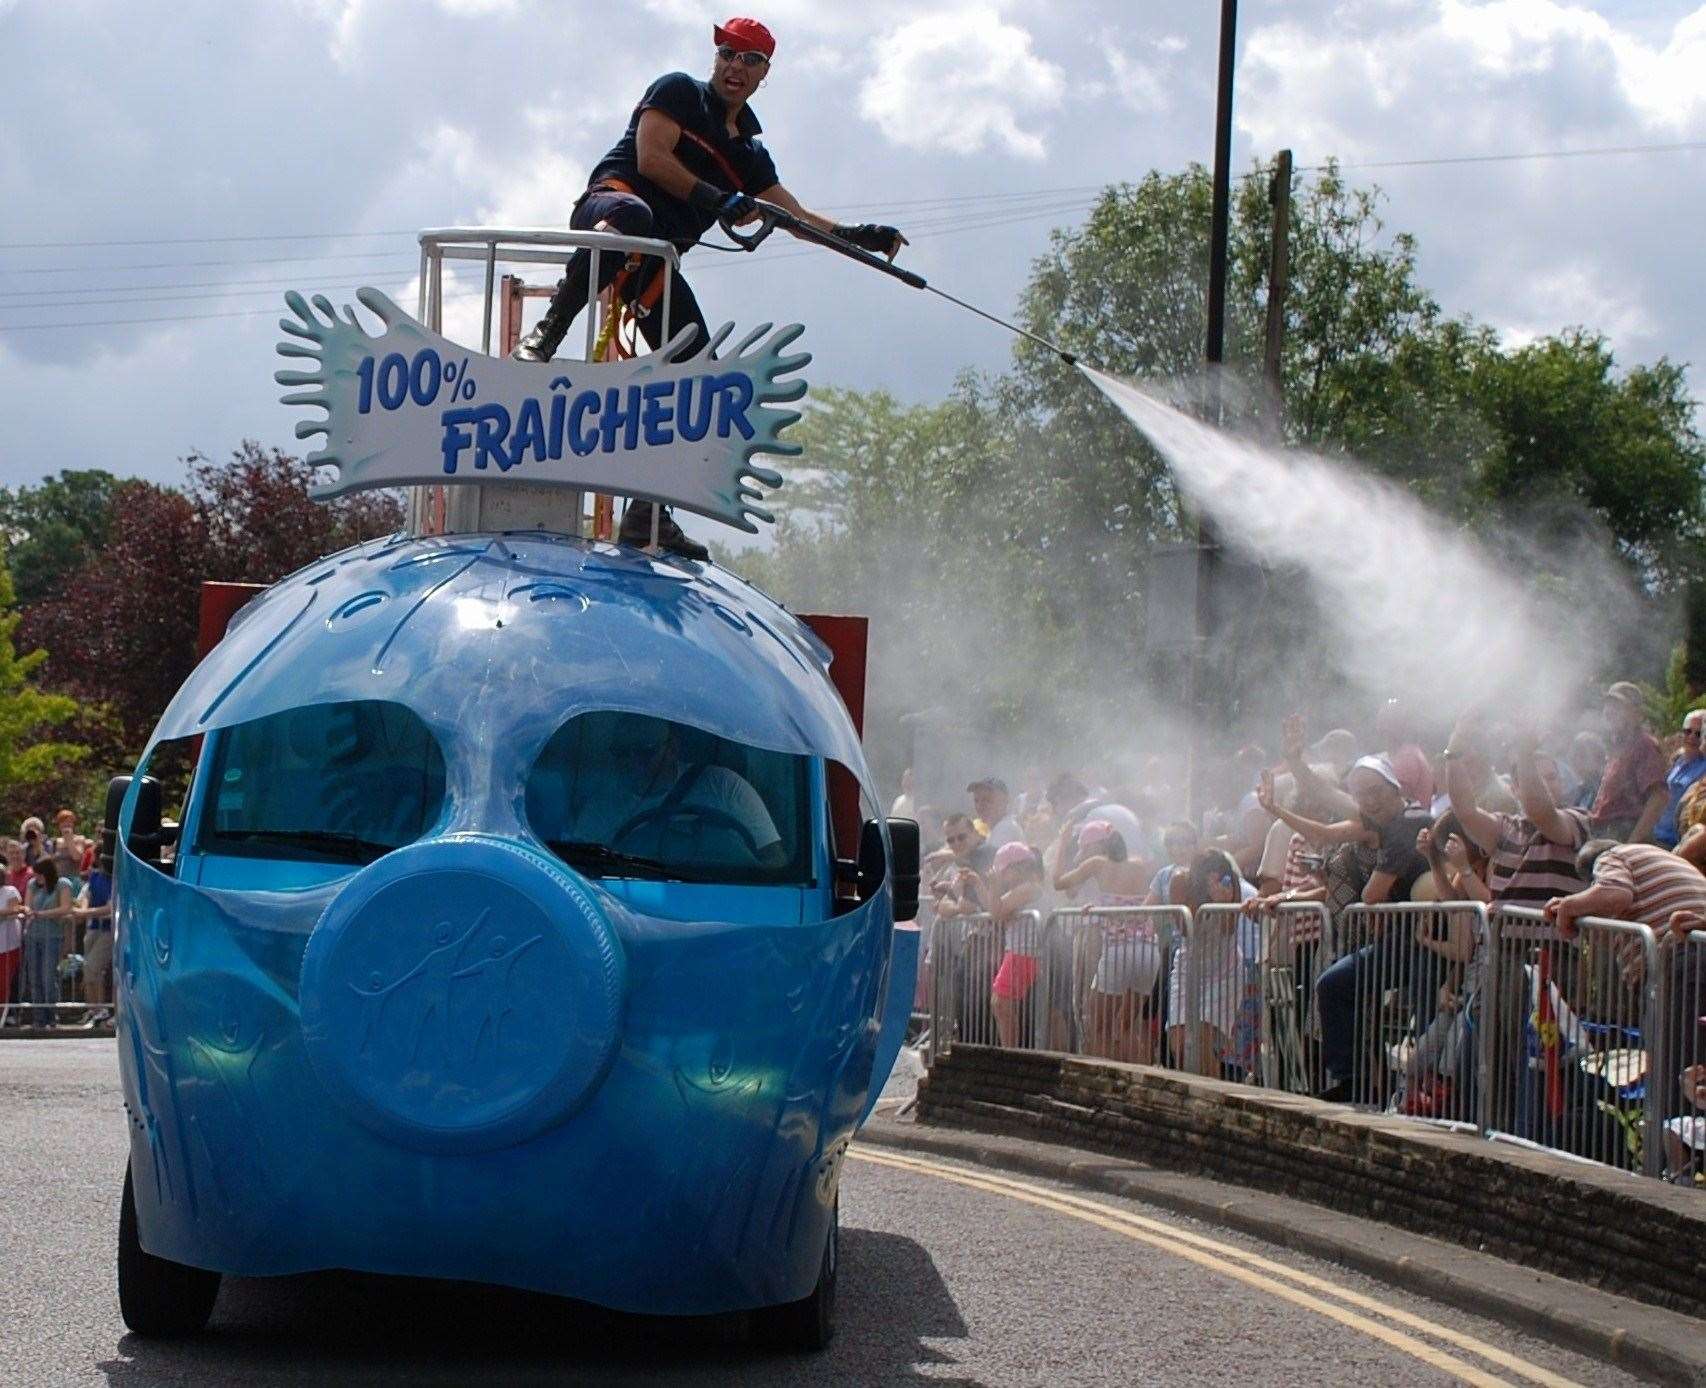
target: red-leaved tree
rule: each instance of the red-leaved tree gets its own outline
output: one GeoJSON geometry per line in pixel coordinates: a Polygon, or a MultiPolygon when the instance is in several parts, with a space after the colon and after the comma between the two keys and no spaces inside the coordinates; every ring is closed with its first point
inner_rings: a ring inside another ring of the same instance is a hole
{"type": "Polygon", "coordinates": [[[188,485],[184,491],[131,480],[115,488],[108,541],[52,595],[26,609],[21,637],[49,651],[43,683],[110,710],[131,755],[137,753],[169,700],[195,665],[200,585],[205,580],[270,583],[326,554],[400,527],[401,504],[390,494],[361,494],[322,504],[307,495],[313,472],[296,458],[246,441],[224,465],[197,455],[188,459],[188,485]]]}

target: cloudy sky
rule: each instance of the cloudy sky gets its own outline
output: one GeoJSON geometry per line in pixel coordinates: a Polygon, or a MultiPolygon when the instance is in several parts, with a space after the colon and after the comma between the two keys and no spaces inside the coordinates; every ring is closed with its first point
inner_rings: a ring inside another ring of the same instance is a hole
{"type": "MultiPolygon", "coordinates": [[[[715,8],[691,0],[0,0],[0,416],[0,485],[86,465],[176,482],[191,449],[222,457],[244,436],[294,446],[271,376],[282,288],[324,289],[342,299],[360,282],[411,297],[414,228],[453,224],[558,225],[649,79],[666,70],[708,71],[715,8]]],[[[1706,148],[1589,157],[1391,166],[1406,161],[1706,143],[1706,5],[1672,0],[1247,0],[1240,10],[1236,166],[1290,145],[1303,166],[1335,155],[1386,190],[1388,224],[1419,235],[1423,278],[1445,304],[1521,337],[1583,323],[1607,332],[1625,362],[1669,356],[1706,366],[1706,148]]],[[[774,72],[755,102],[784,182],[808,204],[850,220],[893,220],[913,235],[907,262],[962,298],[1008,312],[1051,226],[1077,222],[1097,186],[1210,158],[1217,7],[1213,0],[766,1],[759,13],[780,40],[774,72]]],[[[803,320],[816,383],[887,388],[910,400],[938,396],[964,367],[1000,367],[1010,352],[1005,334],[938,301],[779,238],[751,258],[696,251],[688,264],[711,321],[803,320]]],[[[465,299],[450,325],[471,322],[465,299]]]]}

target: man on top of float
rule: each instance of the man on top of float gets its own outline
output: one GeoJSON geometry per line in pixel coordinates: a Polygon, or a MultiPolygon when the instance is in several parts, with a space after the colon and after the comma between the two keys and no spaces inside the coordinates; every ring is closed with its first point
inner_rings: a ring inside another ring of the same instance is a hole
{"type": "MultiPolygon", "coordinates": [[[[754,197],[776,204],[805,222],[871,252],[894,257],[907,240],[891,225],[840,225],[805,208],[780,183],[771,157],[757,138],[762,128],[747,102],[768,72],[776,43],[767,27],[753,19],[736,17],[713,29],[716,54],[709,83],[676,71],[654,80],[635,109],[623,136],[598,164],[571,215],[570,226],[667,240],[685,252],[723,216],[742,222],[755,217],[754,197]]],[[[641,332],[653,351],[689,323],[698,331],[681,355],[699,350],[709,335],[702,312],[686,280],[678,278],[671,293],[670,322],[662,326],[653,310],[662,283],[656,259],[646,259],[621,293],[635,307],[641,332]]],[[[542,320],[513,352],[517,360],[550,361],[588,297],[590,253],[576,250],[542,320]]],[[[652,503],[634,500],[626,509],[618,539],[625,543],[648,544],[652,526],[652,503]]],[[[691,558],[706,559],[707,551],[684,534],[666,511],[659,517],[658,538],[662,548],[691,558]]],[[[624,270],[623,256],[600,256],[600,290],[624,270]]]]}

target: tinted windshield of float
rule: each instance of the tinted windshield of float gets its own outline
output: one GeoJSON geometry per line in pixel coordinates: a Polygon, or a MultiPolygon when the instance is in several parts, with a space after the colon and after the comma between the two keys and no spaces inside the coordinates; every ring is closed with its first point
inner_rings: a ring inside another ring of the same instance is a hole
{"type": "Polygon", "coordinates": [[[364,865],[423,836],[440,818],[445,796],[445,760],[436,740],[419,716],[401,705],[380,700],[310,705],[235,726],[218,735],[209,767],[209,794],[195,848],[205,854],[364,865]]]}
{"type": "MultiPolygon", "coordinates": [[[[530,769],[524,791],[527,824],[557,857],[587,877],[745,885],[807,885],[813,881],[810,758],[744,746],[692,727],[636,713],[602,711],[579,715],[558,728],[530,769]]],[[[198,855],[361,867],[430,833],[446,812],[446,771],[443,751],[421,717],[402,705],[381,700],[314,704],[234,726],[215,735],[204,769],[208,787],[193,840],[198,855]]]]}
{"type": "Polygon", "coordinates": [[[741,745],[689,726],[641,714],[603,710],[573,717],[552,736],[529,774],[525,809],[532,830],[559,858],[588,876],[764,885],[799,885],[811,882],[809,758],[741,745]]]}

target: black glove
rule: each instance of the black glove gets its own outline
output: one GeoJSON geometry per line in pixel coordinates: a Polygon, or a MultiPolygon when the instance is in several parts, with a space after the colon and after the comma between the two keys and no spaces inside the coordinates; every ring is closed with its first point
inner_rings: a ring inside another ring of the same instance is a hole
{"type": "Polygon", "coordinates": [[[841,239],[872,253],[892,256],[898,252],[903,239],[898,229],[892,226],[865,223],[854,225],[835,225],[832,233],[841,239]]]}
{"type": "Polygon", "coordinates": [[[687,195],[687,200],[691,206],[700,211],[715,214],[729,195],[722,189],[704,180],[697,180],[687,195]]]}
{"type": "Polygon", "coordinates": [[[757,202],[745,192],[735,192],[727,195],[722,201],[717,209],[718,220],[737,222],[757,210],[757,202]]]}

